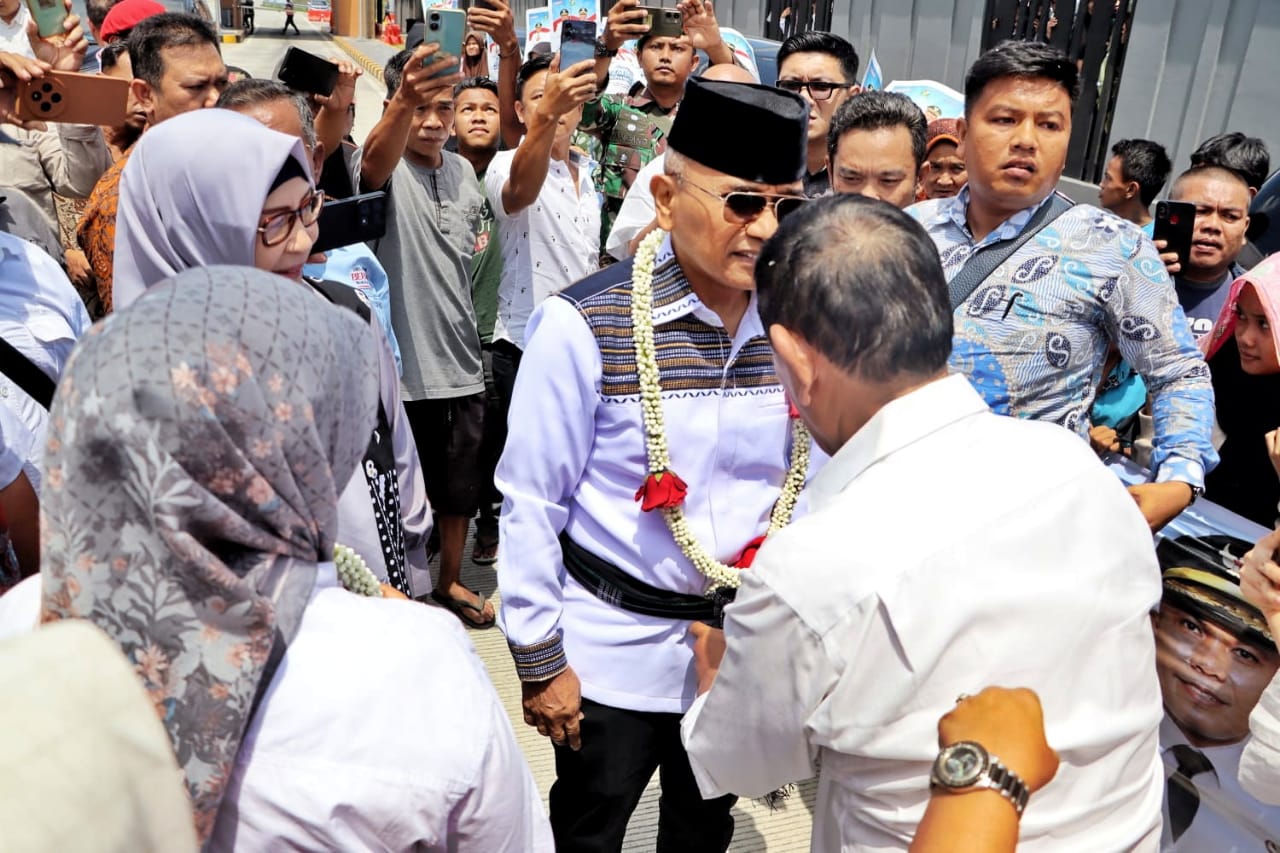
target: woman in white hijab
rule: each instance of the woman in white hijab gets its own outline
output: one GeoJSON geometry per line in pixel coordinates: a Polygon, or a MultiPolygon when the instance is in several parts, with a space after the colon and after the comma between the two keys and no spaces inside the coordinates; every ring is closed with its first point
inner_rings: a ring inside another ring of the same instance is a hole
{"type": "MultiPolygon", "coordinates": [[[[115,248],[114,305],[119,311],[152,286],[187,269],[215,265],[253,266],[312,287],[330,301],[351,289],[307,282],[301,275],[318,232],[317,220],[324,196],[316,189],[310,163],[300,139],[268,129],[255,119],[224,109],[205,109],[175,117],[148,131],[135,147],[121,178],[115,248]]],[[[368,320],[378,340],[377,357],[368,370],[379,378],[382,407],[361,468],[364,476],[352,478],[340,500],[340,538],[364,559],[376,576],[409,597],[425,597],[431,590],[427,548],[432,518],[417,452],[403,407],[394,357],[382,328],[358,300],[343,302],[368,320]]]]}

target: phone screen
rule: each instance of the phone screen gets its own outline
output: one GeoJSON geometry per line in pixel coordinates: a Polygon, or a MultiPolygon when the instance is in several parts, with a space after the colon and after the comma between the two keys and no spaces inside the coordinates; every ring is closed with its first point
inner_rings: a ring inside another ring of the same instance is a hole
{"type": "Polygon", "coordinates": [[[591,21],[581,21],[567,20],[562,24],[560,69],[563,72],[573,65],[588,59],[594,59],[595,53],[596,23],[591,21]]]}

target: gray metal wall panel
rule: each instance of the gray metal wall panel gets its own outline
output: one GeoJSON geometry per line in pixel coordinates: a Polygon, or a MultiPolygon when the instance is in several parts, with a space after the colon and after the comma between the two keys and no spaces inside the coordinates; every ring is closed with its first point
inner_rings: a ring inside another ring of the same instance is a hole
{"type": "Polygon", "coordinates": [[[1177,172],[1187,167],[1190,153],[1203,140],[1220,132],[1238,130],[1264,139],[1273,153],[1273,165],[1280,164],[1280,99],[1276,82],[1280,77],[1280,0],[1138,0],[1116,111],[1111,130],[1110,140],[1141,136],[1162,143],[1169,151],[1177,172]]]}

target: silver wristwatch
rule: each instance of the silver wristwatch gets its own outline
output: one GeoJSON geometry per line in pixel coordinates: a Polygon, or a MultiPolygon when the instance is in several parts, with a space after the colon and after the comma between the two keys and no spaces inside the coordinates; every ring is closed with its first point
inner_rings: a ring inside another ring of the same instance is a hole
{"type": "Polygon", "coordinates": [[[930,778],[931,785],[941,787],[957,793],[986,788],[995,790],[1009,800],[1020,818],[1031,794],[1022,779],[979,744],[972,741],[961,741],[942,749],[934,763],[930,778]]]}

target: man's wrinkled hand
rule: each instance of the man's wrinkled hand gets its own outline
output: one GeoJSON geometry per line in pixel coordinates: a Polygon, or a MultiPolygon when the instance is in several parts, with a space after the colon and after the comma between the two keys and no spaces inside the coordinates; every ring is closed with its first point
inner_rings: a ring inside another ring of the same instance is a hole
{"type": "Polygon", "coordinates": [[[567,746],[576,751],[581,748],[580,720],[582,720],[580,682],[572,668],[568,668],[545,682],[522,682],[522,703],[524,720],[527,724],[536,728],[539,734],[548,737],[557,746],[567,746]]]}
{"type": "Polygon", "coordinates": [[[1189,506],[1193,502],[1194,492],[1189,484],[1178,481],[1165,481],[1167,482],[1141,484],[1128,487],[1128,491],[1137,503],[1140,510],[1146,519],[1152,532],[1157,532],[1189,506]]]}

